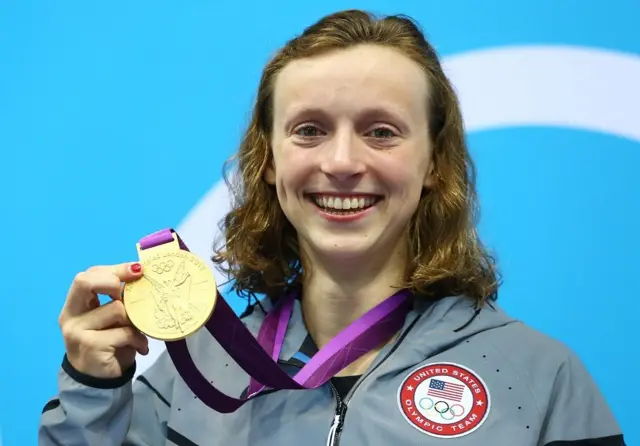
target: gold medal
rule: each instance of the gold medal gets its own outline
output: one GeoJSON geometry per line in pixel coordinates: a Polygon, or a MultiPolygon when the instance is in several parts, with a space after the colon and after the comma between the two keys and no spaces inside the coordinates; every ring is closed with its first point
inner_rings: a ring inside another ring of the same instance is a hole
{"type": "Polygon", "coordinates": [[[173,341],[186,338],[201,328],[209,319],[215,307],[217,292],[215,279],[210,269],[200,258],[188,251],[181,249],[174,233],[173,241],[143,250],[138,242],[137,246],[140,262],[143,267],[143,276],[134,282],[125,285],[123,297],[124,305],[131,323],[145,335],[161,341],[173,341]]]}

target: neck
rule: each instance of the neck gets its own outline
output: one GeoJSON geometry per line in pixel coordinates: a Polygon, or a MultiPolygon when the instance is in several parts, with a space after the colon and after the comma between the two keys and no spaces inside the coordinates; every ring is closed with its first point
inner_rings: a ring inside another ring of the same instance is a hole
{"type": "MultiPolygon", "coordinates": [[[[381,262],[362,262],[357,259],[352,259],[342,262],[334,260],[326,262],[314,262],[312,271],[305,279],[303,283],[302,310],[307,329],[317,346],[321,348],[353,322],[384,300],[397,292],[405,273],[405,253],[399,252],[381,262]],[[328,269],[325,265],[332,265],[328,269]]],[[[361,374],[380,349],[376,349],[351,365],[337,375],[361,374]]]]}

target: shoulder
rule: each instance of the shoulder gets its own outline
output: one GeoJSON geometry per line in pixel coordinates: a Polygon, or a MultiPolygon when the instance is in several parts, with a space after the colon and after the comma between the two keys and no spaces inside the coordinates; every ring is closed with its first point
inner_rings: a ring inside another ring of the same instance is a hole
{"type": "Polygon", "coordinates": [[[545,413],[550,407],[557,403],[557,399],[560,393],[571,392],[579,390],[585,393],[581,399],[588,398],[602,399],[599,390],[585,364],[579,356],[571,347],[561,340],[532,327],[521,321],[512,322],[495,328],[479,334],[484,343],[500,358],[499,362],[508,367],[527,385],[541,413],[545,413]]]}
{"type": "Polygon", "coordinates": [[[238,316],[248,330],[255,335],[256,335],[268,311],[270,311],[273,306],[272,302],[267,298],[259,300],[253,300],[253,302],[249,302],[244,310],[238,316]]]}
{"type": "Polygon", "coordinates": [[[524,379],[543,422],[540,434],[540,444],[569,444],[569,440],[582,439],[584,444],[603,445],[624,445],[621,429],[606,398],[583,361],[573,349],[562,341],[519,322],[499,328],[491,338],[491,343],[517,371],[524,379]]]}
{"type": "Polygon", "coordinates": [[[498,351],[507,356],[516,363],[523,363],[528,365],[531,361],[541,361],[546,368],[557,368],[562,364],[577,357],[574,351],[565,343],[561,340],[532,327],[521,321],[515,321],[511,323],[503,325],[487,332],[487,339],[498,351]]]}

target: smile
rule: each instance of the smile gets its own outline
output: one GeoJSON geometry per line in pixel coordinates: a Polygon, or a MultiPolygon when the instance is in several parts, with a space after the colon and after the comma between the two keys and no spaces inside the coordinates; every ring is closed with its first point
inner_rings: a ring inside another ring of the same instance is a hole
{"type": "Polygon", "coordinates": [[[372,207],[382,199],[380,197],[369,195],[363,195],[339,196],[324,194],[314,194],[309,196],[309,199],[319,208],[324,212],[339,215],[352,215],[361,213],[372,207]]]}

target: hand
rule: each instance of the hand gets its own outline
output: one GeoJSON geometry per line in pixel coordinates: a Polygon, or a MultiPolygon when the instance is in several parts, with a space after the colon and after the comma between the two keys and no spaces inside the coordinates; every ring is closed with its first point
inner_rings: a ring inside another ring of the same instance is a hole
{"type": "Polygon", "coordinates": [[[59,317],[59,322],[65,342],[67,358],[73,367],[80,372],[98,378],[118,378],[134,363],[136,352],[144,355],[148,354],[148,339],[133,326],[128,318],[121,298],[123,283],[132,282],[142,277],[141,265],[136,263],[125,263],[111,266],[96,266],[77,274],[70,288],[66,301],[59,317]],[[98,298],[98,294],[111,296],[112,301],[101,306],[98,298]]]}

